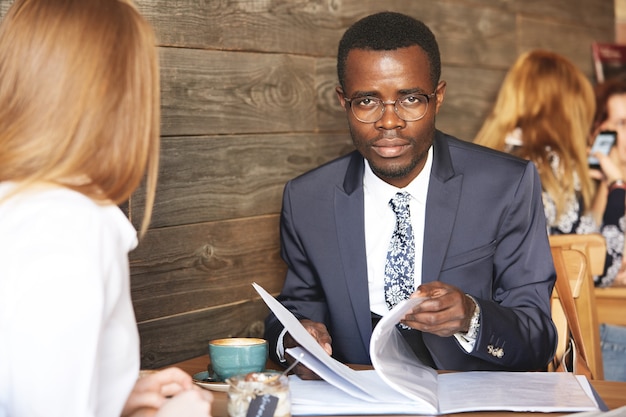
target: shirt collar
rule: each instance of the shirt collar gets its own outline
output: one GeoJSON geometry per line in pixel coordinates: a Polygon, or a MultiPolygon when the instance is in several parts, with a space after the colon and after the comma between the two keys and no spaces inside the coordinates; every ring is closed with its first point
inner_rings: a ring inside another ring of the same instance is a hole
{"type": "Polygon", "coordinates": [[[425,205],[433,159],[433,147],[431,146],[428,151],[426,162],[423,169],[414,180],[405,187],[401,189],[389,184],[382,180],[374,174],[367,160],[365,160],[365,166],[363,178],[363,185],[366,190],[378,199],[386,204],[397,192],[406,191],[421,204],[425,205]]]}

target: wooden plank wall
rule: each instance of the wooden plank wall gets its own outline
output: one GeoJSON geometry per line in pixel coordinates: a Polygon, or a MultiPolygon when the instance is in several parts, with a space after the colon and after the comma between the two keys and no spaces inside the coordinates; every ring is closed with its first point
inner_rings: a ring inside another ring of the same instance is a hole
{"type": "MultiPolygon", "coordinates": [[[[385,2],[366,0],[137,0],[139,9],[154,26],[159,39],[162,79],[162,153],[159,185],[151,228],[131,257],[132,291],[142,343],[142,367],[155,368],[205,353],[208,339],[227,336],[260,335],[266,310],[249,283],[256,281],[274,294],[280,290],[285,269],[279,255],[278,226],[282,188],[287,180],[352,149],[344,117],[335,97],[335,57],[338,40],[350,23],[374,11],[391,10],[403,12],[425,21],[438,36],[443,62],[443,78],[448,81],[447,97],[437,123],[440,129],[471,141],[485,117],[505,73],[520,52],[535,48],[548,48],[568,56],[592,78],[590,42],[614,40],[614,9],[612,0],[389,0],[385,2]]],[[[143,190],[139,190],[125,208],[136,225],[140,224],[144,203],[143,190]]],[[[11,1],[0,0],[0,12],[4,14],[11,1]]]]}

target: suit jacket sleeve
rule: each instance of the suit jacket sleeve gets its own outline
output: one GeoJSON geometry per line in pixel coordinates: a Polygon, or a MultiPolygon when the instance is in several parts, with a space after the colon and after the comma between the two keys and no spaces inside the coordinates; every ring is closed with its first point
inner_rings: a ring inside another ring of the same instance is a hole
{"type": "MultiPolygon", "coordinates": [[[[327,311],[325,298],[311,268],[303,247],[303,243],[299,238],[293,224],[290,187],[292,183],[288,181],[283,194],[283,201],[280,224],[281,254],[288,266],[285,284],[278,299],[287,308],[299,319],[307,318],[314,321],[323,323],[327,322],[327,311]]],[[[277,363],[276,350],[277,340],[284,327],[276,317],[270,313],[265,322],[265,337],[268,341],[270,357],[277,363]]]]}
{"type": "MultiPolygon", "coordinates": [[[[288,267],[284,285],[278,300],[299,319],[306,318],[326,325],[332,337],[333,357],[342,362],[370,364],[369,343],[372,331],[369,304],[363,209],[363,193],[362,180],[364,163],[361,155],[355,151],[288,182],[284,190],[280,225],[281,255],[288,267]]],[[[266,322],[266,337],[270,344],[270,353],[275,354],[276,339],[283,327],[271,313],[266,322]]]]}
{"type": "MultiPolygon", "coordinates": [[[[471,210],[461,201],[448,248],[438,279],[457,286],[477,299],[481,309],[479,334],[473,351],[469,354],[459,347],[455,338],[443,338],[424,333],[424,339],[439,369],[468,370],[543,370],[555,352],[556,334],[550,311],[550,300],[555,278],[541,198],[541,185],[535,166],[528,162],[522,170],[519,163],[510,165],[510,170],[517,173],[507,180],[480,178],[481,190],[491,190],[493,196],[473,196],[473,200],[484,201],[482,210],[471,210]],[[474,235],[486,238],[483,245],[467,245],[474,235]],[[461,254],[454,248],[465,249],[461,254]]],[[[480,194],[472,179],[466,176],[463,187],[472,189],[480,194]]]]}

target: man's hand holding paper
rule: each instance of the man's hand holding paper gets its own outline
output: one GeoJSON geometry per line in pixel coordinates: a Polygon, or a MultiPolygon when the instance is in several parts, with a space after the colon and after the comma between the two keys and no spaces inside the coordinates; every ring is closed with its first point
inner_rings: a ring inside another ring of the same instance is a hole
{"type": "Polygon", "coordinates": [[[401,321],[405,325],[417,330],[435,334],[442,337],[448,337],[458,333],[464,333],[468,331],[471,319],[476,306],[472,299],[458,288],[439,281],[434,281],[419,286],[417,291],[411,295],[411,298],[426,298],[423,302],[412,308],[401,321]]]}
{"type": "MultiPolygon", "coordinates": [[[[329,356],[332,355],[332,339],[326,327],[323,323],[316,322],[306,319],[300,320],[300,322],[307,331],[317,342],[329,356]]],[[[293,373],[297,375],[302,379],[307,380],[317,380],[321,379],[319,376],[300,363],[294,368],[293,373]]],[[[296,347],[301,345],[288,333],[284,336],[283,343],[285,349],[296,347]]],[[[296,360],[290,355],[286,353],[285,358],[289,364],[293,363],[296,360]]]]}

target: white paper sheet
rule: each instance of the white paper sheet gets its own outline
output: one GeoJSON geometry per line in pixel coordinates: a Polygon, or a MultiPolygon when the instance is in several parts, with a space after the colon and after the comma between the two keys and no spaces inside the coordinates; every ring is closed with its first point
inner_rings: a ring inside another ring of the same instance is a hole
{"type": "Polygon", "coordinates": [[[476,371],[439,374],[432,369],[421,364],[404,341],[395,326],[404,313],[423,300],[411,299],[399,304],[377,324],[370,346],[374,371],[356,371],[330,357],[293,315],[261,287],[253,284],[259,294],[291,335],[302,346],[286,350],[319,376],[325,381],[303,381],[291,376],[292,415],[393,414],[442,414],[456,412],[500,410],[535,412],[564,412],[597,411],[598,407],[587,380],[569,373],[476,371]]]}
{"type": "Polygon", "coordinates": [[[275,315],[287,329],[290,334],[302,347],[287,351],[294,357],[299,358],[301,362],[314,371],[322,378],[352,395],[364,401],[378,401],[383,400],[374,393],[368,392],[368,387],[358,375],[356,371],[330,357],[292,314],[273,297],[257,284],[253,283],[254,287],[275,315]]]}
{"type": "Polygon", "coordinates": [[[373,366],[383,380],[392,387],[406,396],[417,401],[427,401],[436,411],[438,402],[437,396],[438,384],[437,371],[423,364],[416,356],[396,326],[406,313],[422,302],[425,298],[410,298],[399,303],[386,315],[381,319],[375,328],[370,343],[370,353],[373,366]]]}

